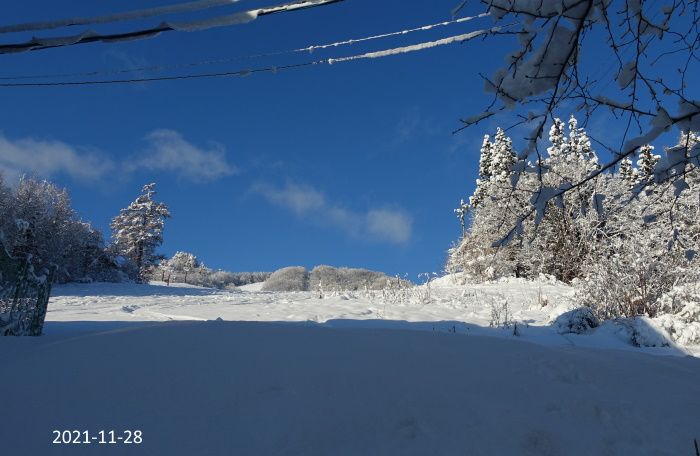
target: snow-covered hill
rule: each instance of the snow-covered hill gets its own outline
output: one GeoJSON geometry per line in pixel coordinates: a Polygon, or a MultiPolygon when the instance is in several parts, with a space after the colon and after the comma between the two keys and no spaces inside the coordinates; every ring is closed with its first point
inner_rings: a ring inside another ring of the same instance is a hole
{"type": "Polygon", "coordinates": [[[679,347],[633,348],[625,329],[609,323],[585,335],[561,334],[549,322],[571,306],[572,290],[558,283],[514,281],[459,287],[448,277],[426,287],[371,293],[266,293],[251,287],[231,292],[179,285],[81,284],[58,286],[50,302],[44,337],[0,339],[0,411],[0,446],[2,454],[25,455],[55,454],[262,455],[599,455],[693,455],[693,439],[700,441],[700,360],[679,347]],[[54,430],[78,430],[96,436],[100,430],[142,431],[142,444],[54,444],[54,430]]]}

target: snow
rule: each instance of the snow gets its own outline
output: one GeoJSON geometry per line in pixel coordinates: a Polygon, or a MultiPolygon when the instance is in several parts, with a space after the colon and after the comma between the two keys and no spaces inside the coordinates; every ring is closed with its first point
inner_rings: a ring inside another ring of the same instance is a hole
{"type": "Polygon", "coordinates": [[[377,51],[351,56],[335,58],[330,58],[325,61],[329,64],[364,59],[370,59],[379,58],[424,50],[440,46],[456,43],[461,43],[476,37],[499,31],[501,29],[497,27],[489,29],[480,30],[432,41],[401,47],[377,51]]]}
{"type": "MultiPolygon", "coordinates": [[[[98,444],[52,445],[53,429],[108,430],[142,430],[143,445],[114,444],[117,454],[269,454],[312,455],[316,454],[567,455],[691,454],[700,416],[700,361],[677,346],[633,347],[627,326],[608,322],[580,334],[560,333],[554,319],[573,308],[573,289],[545,276],[536,282],[509,278],[482,284],[467,284],[463,275],[442,276],[420,287],[381,291],[331,293],[309,292],[263,292],[259,283],[225,291],[180,284],[95,283],[58,285],[50,302],[44,337],[0,339],[0,357],[5,374],[0,377],[2,415],[13,419],[0,426],[0,441],[7,454],[96,454],[98,444]],[[497,309],[499,323],[489,328],[497,309]]],[[[651,338],[664,334],[650,321],[635,335],[651,338]]]]}
{"type": "MultiPolygon", "coordinates": [[[[123,283],[68,284],[55,286],[46,317],[50,332],[51,322],[125,322],[203,320],[286,322],[319,323],[330,327],[397,328],[492,336],[513,339],[513,321],[518,325],[518,340],[547,345],[601,347],[673,355],[700,354],[700,346],[637,347],[633,345],[633,336],[623,322],[611,323],[610,328],[599,328],[584,334],[561,334],[555,320],[561,315],[576,308],[573,288],[546,277],[536,282],[513,278],[478,284],[464,284],[465,278],[458,273],[431,280],[429,289],[425,285],[413,288],[351,292],[324,292],[322,299],[317,290],[305,292],[262,292],[263,283],[248,285],[231,290],[220,290],[183,284],[167,284],[153,281],[150,285],[123,283]],[[498,324],[494,324],[494,309],[502,315],[498,324]]],[[[654,324],[657,329],[674,325],[669,321],[654,324]]]]}
{"type": "Polygon", "coordinates": [[[409,29],[405,29],[400,31],[368,36],[361,38],[351,39],[319,45],[313,45],[302,48],[295,49],[287,52],[291,53],[300,52],[308,52],[347,45],[396,36],[405,35],[415,32],[432,30],[432,29],[465,22],[489,16],[489,13],[483,13],[478,15],[450,20],[409,29]]]}
{"type": "Polygon", "coordinates": [[[134,10],[120,13],[89,17],[76,17],[58,20],[26,23],[4,26],[0,26],[0,33],[10,33],[52,29],[69,26],[99,24],[130,20],[138,20],[150,17],[169,14],[189,12],[233,4],[241,0],[198,0],[189,2],[144,9],[134,10]]]}
{"type": "Polygon", "coordinates": [[[200,454],[375,455],[493,455],[690,454],[700,418],[700,360],[571,347],[549,347],[498,338],[440,332],[326,327],[295,324],[209,321],[140,324],[49,322],[47,335],[40,338],[3,338],[0,350],[4,370],[15,374],[0,376],[1,387],[3,416],[13,418],[0,427],[3,454],[95,454],[101,450],[118,454],[151,454],[184,455],[200,454]],[[89,430],[92,435],[102,429],[143,431],[142,445],[51,445],[53,428],[89,430]]]}
{"type": "MultiPolygon", "coordinates": [[[[207,30],[213,28],[244,24],[255,20],[261,16],[293,11],[336,3],[342,0],[302,0],[269,7],[253,9],[246,11],[203,19],[169,22],[162,22],[157,26],[144,29],[140,29],[114,34],[100,34],[94,31],[90,30],[77,35],[53,37],[33,37],[31,40],[19,43],[0,43],[0,53],[12,53],[23,52],[46,47],[66,46],[91,41],[105,41],[109,42],[130,41],[154,37],[163,32],[174,31],[182,31],[189,32],[207,30]]],[[[6,31],[20,31],[12,28],[27,28],[26,26],[38,25],[40,29],[48,27],[49,28],[60,27],[65,21],[56,23],[50,23],[28,24],[6,27],[6,31]]],[[[106,19],[106,22],[110,22],[114,19],[121,20],[118,15],[92,19],[106,19]]],[[[148,10],[133,12],[136,18],[140,14],[147,14],[148,10]]],[[[129,13],[123,13],[127,18],[129,13]]],[[[201,5],[194,9],[201,9],[201,5]]],[[[91,20],[87,18],[83,22],[91,20]]]]}
{"type": "Polygon", "coordinates": [[[256,292],[261,291],[263,286],[264,282],[257,282],[259,283],[254,283],[245,285],[238,287],[236,288],[241,291],[256,292]]]}

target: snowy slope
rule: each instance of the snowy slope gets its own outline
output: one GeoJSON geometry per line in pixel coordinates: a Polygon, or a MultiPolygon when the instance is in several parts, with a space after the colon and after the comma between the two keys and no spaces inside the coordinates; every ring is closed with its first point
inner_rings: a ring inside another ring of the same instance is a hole
{"type": "Polygon", "coordinates": [[[296,323],[211,322],[101,323],[49,323],[49,334],[39,338],[3,338],[0,342],[2,413],[0,432],[2,454],[25,455],[57,454],[182,455],[537,455],[693,455],[693,438],[700,438],[700,360],[692,357],[663,357],[629,352],[571,347],[549,347],[519,341],[442,332],[337,328],[296,323]],[[51,445],[53,429],[107,430],[142,429],[142,445],[51,445]]]}
{"type": "MultiPolygon", "coordinates": [[[[101,283],[91,284],[72,284],[55,287],[49,306],[47,321],[125,321],[214,320],[218,318],[230,321],[292,321],[321,323],[335,327],[399,328],[486,335],[513,338],[513,328],[493,328],[493,308],[500,310],[501,324],[505,318],[503,307],[507,302],[508,320],[518,322],[518,339],[550,345],[605,347],[640,351],[631,345],[628,330],[617,325],[608,324],[588,335],[560,335],[551,324],[554,318],[573,307],[573,289],[560,283],[543,281],[539,283],[515,279],[476,285],[458,285],[454,277],[448,276],[432,282],[429,296],[425,287],[386,292],[325,293],[321,299],[318,292],[273,293],[259,291],[260,283],[229,291],[224,291],[178,284],[168,286],[159,282],[150,285],[101,283]]],[[[671,347],[665,348],[643,348],[644,351],[666,354],[700,353],[700,347],[671,347]]]]}

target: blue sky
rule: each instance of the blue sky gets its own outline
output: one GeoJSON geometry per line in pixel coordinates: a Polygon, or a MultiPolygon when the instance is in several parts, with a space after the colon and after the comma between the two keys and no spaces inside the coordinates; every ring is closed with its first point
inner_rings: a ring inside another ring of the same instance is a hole
{"type": "MultiPolygon", "coordinates": [[[[457,239],[461,230],[452,209],[473,190],[481,138],[499,124],[496,120],[453,136],[459,118],[477,113],[489,103],[479,71],[489,74],[501,63],[509,38],[483,42],[479,40],[405,55],[243,77],[89,87],[0,89],[0,154],[24,154],[33,158],[4,171],[11,177],[29,171],[68,187],[78,213],[107,233],[110,219],[136,196],[144,182],[157,181],[160,199],[169,204],[173,217],[167,224],[162,252],[169,255],[178,250],[192,251],[211,267],[238,271],[273,270],[285,266],[326,264],[377,269],[415,279],[419,272],[440,271],[450,244],[457,239]]],[[[145,41],[109,44],[99,43],[4,56],[0,76],[64,73],[186,63],[288,49],[410,28],[449,19],[456,0],[409,2],[390,0],[349,0],[332,6],[261,18],[249,24],[194,33],[170,33],[145,41]]],[[[490,23],[477,21],[431,31],[304,55],[285,55],[184,69],[178,73],[214,71],[287,64],[399,46],[468,32],[490,23]]],[[[15,2],[4,11],[3,23],[92,15],[170,3],[156,0],[129,2],[113,0],[63,3],[45,1],[15,2]]],[[[199,14],[205,16],[267,4],[244,0],[236,5],[199,14]]],[[[94,27],[101,32],[128,29],[126,24],[94,27]]],[[[3,35],[3,41],[26,39],[24,35],[3,35]]],[[[137,25],[157,24],[156,18],[137,25]]]]}

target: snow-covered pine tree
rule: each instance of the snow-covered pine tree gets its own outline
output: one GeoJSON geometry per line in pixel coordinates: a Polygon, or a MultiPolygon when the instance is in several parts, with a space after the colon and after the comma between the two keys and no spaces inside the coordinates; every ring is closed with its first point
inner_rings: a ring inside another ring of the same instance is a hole
{"type": "Polygon", "coordinates": [[[516,155],[512,146],[512,141],[501,128],[497,128],[497,131],[494,137],[494,141],[491,146],[491,165],[490,172],[492,180],[501,183],[507,182],[509,186],[511,173],[513,166],[516,160],[516,155]]]}
{"type": "Polygon", "coordinates": [[[585,160],[588,166],[588,168],[592,170],[598,167],[598,159],[597,155],[593,149],[589,138],[584,128],[578,128],[578,122],[574,115],[571,115],[569,122],[569,148],[581,159],[585,160]]]}
{"type": "Polygon", "coordinates": [[[628,188],[630,188],[634,186],[637,180],[638,176],[637,170],[633,168],[631,158],[626,157],[620,161],[619,172],[619,177],[626,183],[628,188]]]}
{"type": "Polygon", "coordinates": [[[153,265],[156,259],[155,250],[163,241],[163,232],[165,219],[170,217],[170,212],[164,203],[154,201],[155,189],[155,183],[151,183],[144,186],[141,194],[126,208],[121,210],[119,215],[114,218],[111,224],[111,228],[113,232],[113,239],[117,252],[134,263],[138,272],[138,279],[140,280],[145,277],[147,272],[153,265]]]}
{"type": "Polygon", "coordinates": [[[643,145],[639,151],[639,157],[637,164],[638,173],[637,178],[639,182],[648,182],[653,179],[656,166],[661,157],[658,155],[653,154],[654,147],[650,145],[643,145]]]}
{"type": "Polygon", "coordinates": [[[479,172],[479,179],[487,179],[491,177],[492,157],[492,144],[490,141],[490,135],[485,135],[483,139],[482,146],[480,151],[479,172]]]}
{"type": "Polygon", "coordinates": [[[553,124],[550,129],[549,136],[550,145],[547,149],[548,157],[553,158],[566,153],[568,148],[567,148],[564,122],[557,118],[555,118],[553,124]]]}
{"type": "MultiPolygon", "coordinates": [[[[535,272],[553,275],[560,280],[568,282],[580,276],[583,261],[592,245],[591,238],[599,220],[595,210],[591,210],[594,206],[595,181],[590,181],[566,193],[557,201],[549,201],[544,208],[545,212],[531,239],[532,267],[535,272]]],[[[568,136],[565,131],[566,124],[560,119],[555,118],[549,134],[548,158],[544,161],[542,183],[545,188],[556,189],[565,188],[581,181],[598,167],[598,159],[583,128],[579,128],[576,119],[572,116],[568,123],[568,136]]],[[[540,185],[536,182],[531,190],[535,192],[540,185]]]]}
{"type": "Polygon", "coordinates": [[[516,242],[498,248],[492,247],[504,234],[504,228],[511,225],[527,205],[529,194],[523,193],[520,185],[528,180],[523,178],[514,190],[511,180],[512,172],[516,157],[511,140],[500,127],[491,143],[489,135],[485,136],[481,149],[480,169],[474,193],[469,200],[469,213],[468,230],[464,233],[458,245],[450,251],[447,268],[451,270],[461,270],[476,280],[514,274],[522,275],[522,262],[518,256],[520,245],[520,237],[516,242]]]}
{"type": "Polygon", "coordinates": [[[479,171],[479,176],[476,181],[476,188],[474,194],[469,199],[469,207],[474,208],[478,207],[488,195],[488,186],[492,175],[493,159],[493,145],[490,141],[490,136],[485,134],[480,152],[479,171]]]}

